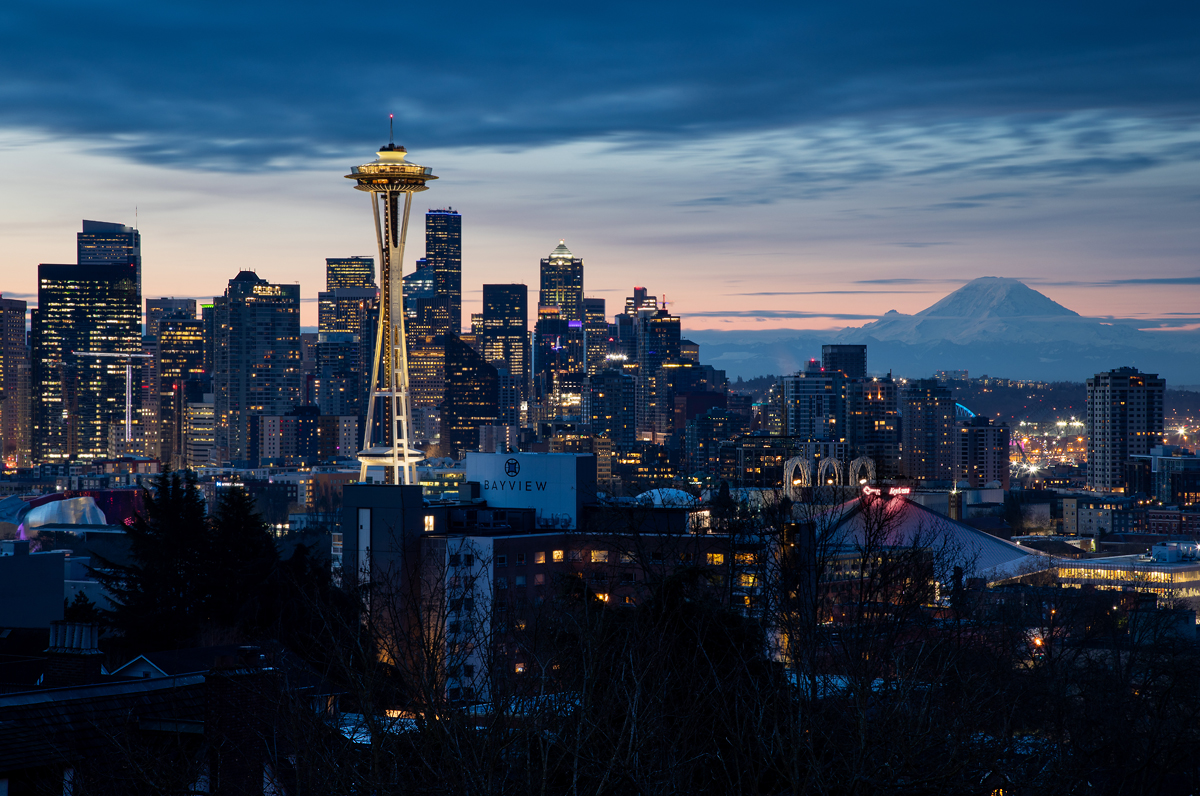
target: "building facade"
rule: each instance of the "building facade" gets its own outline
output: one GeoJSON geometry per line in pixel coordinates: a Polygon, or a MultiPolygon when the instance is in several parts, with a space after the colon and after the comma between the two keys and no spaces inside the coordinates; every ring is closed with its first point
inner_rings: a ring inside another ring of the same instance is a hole
{"type": "Polygon", "coordinates": [[[230,281],[224,296],[214,299],[216,335],[214,385],[216,420],[216,447],[222,461],[249,461],[249,417],[256,415],[285,415],[299,404],[301,392],[300,366],[299,285],[271,284],[249,271],[243,271],[230,281]]]}
{"type": "Polygon", "coordinates": [[[1094,491],[1108,493],[1126,491],[1126,465],[1132,456],[1146,456],[1154,446],[1163,445],[1165,380],[1154,374],[1144,374],[1134,368],[1124,367],[1095,375],[1087,381],[1087,441],[1088,485],[1094,491]]]}

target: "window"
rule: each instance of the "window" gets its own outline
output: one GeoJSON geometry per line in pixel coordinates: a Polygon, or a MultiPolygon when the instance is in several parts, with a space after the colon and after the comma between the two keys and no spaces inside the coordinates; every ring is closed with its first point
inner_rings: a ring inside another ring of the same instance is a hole
{"type": "Polygon", "coordinates": [[[535,564],[544,564],[546,561],[545,552],[536,552],[534,555],[534,560],[535,564]]]}
{"type": "Polygon", "coordinates": [[[506,555],[497,555],[495,558],[495,565],[498,567],[503,567],[507,565],[507,559],[506,555]]]}
{"type": "Polygon", "coordinates": [[[652,561],[655,563],[662,563],[664,560],[664,554],[660,551],[656,551],[652,553],[652,561]]]}
{"type": "Polygon", "coordinates": [[[526,585],[526,577],[523,575],[517,575],[515,578],[515,585],[518,587],[522,587],[526,585]]]}
{"type": "Polygon", "coordinates": [[[623,599],[623,603],[627,605],[634,605],[635,601],[634,597],[630,596],[625,596],[623,599]]]}
{"type": "Polygon", "coordinates": [[[435,529],[435,520],[434,515],[424,515],[424,528],[425,532],[433,532],[435,529]]]}
{"type": "Polygon", "coordinates": [[[540,573],[534,575],[534,585],[539,586],[545,585],[545,575],[540,573]]]}
{"type": "Polygon", "coordinates": [[[591,574],[591,578],[593,582],[602,583],[607,582],[608,578],[608,573],[603,571],[593,571],[591,574]]]}
{"type": "Polygon", "coordinates": [[[463,555],[463,564],[466,566],[473,566],[474,562],[474,556],[470,554],[463,555]]]}
{"type": "Polygon", "coordinates": [[[582,561],[582,554],[580,550],[572,550],[568,552],[568,561],[582,561]]]}
{"type": "Polygon", "coordinates": [[[755,588],[757,585],[757,577],[753,574],[741,574],[739,577],[739,584],[741,588],[755,588]]]}
{"type": "Polygon", "coordinates": [[[600,601],[608,603],[610,599],[609,593],[597,593],[596,596],[600,601]]]}
{"type": "Polygon", "coordinates": [[[562,562],[564,559],[564,550],[553,550],[552,553],[552,560],[555,562],[562,562]]]}
{"type": "Polygon", "coordinates": [[[632,553],[622,551],[620,554],[620,563],[625,564],[629,564],[633,563],[633,557],[632,553]]]}
{"type": "Polygon", "coordinates": [[[497,577],[496,580],[496,587],[499,589],[508,589],[508,579],[505,577],[497,577]]]}
{"type": "Polygon", "coordinates": [[[515,664],[515,673],[520,674],[524,673],[526,670],[526,664],[523,662],[519,662],[515,664]]]}
{"type": "Polygon", "coordinates": [[[741,552],[736,554],[736,561],[738,565],[749,566],[756,565],[758,562],[758,557],[756,553],[752,552],[741,552]]]}
{"type": "Polygon", "coordinates": [[[621,585],[633,585],[635,582],[635,576],[633,572],[622,572],[620,578],[621,585]]]}
{"type": "Polygon", "coordinates": [[[607,563],[609,555],[608,551],[602,550],[591,550],[591,563],[607,563]]]}
{"type": "Polygon", "coordinates": [[[526,621],[522,619],[517,621],[514,626],[516,630],[520,631],[524,631],[526,628],[526,621]]]}
{"type": "Polygon", "coordinates": [[[526,561],[524,553],[518,553],[516,556],[516,563],[519,567],[525,565],[526,561]]]}
{"type": "Polygon", "coordinates": [[[449,566],[459,566],[461,562],[461,556],[458,554],[449,554],[449,566]]]}
{"type": "Polygon", "coordinates": [[[707,564],[711,566],[720,566],[724,564],[724,554],[720,553],[707,553],[707,564]]]}

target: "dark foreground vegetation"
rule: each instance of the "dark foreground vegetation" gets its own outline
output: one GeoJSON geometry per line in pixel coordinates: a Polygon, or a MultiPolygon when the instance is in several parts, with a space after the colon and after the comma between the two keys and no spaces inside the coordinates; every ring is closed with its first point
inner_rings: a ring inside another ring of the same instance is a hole
{"type": "MultiPolygon", "coordinates": [[[[450,699],[445,679],[459,649],[443,635],[444,616],[432,610],[405,633],[386,632],[372,617],[412,614],[408,596],[377,586],[367,595],[334,583],[327,563],[301,546],[285,561],[243,493],[229,489],[210,517],[190,476],[164,473],[132,533],[134,562],[101,571],[121,604],[105,618],[115,659],[150,650],[221,644],[257,645],[259,665],[241,665],[235,727],[211,717],[204,735],[136,733],[114,720],[109,746],[79,764],[77,793],[187,793],[212,770],[213,750],[235,748],[247,761],[262,761],[282,792],[294,794],[1133,794],[1194,793],[1200,786],[1200,654],[1181,616],[1135,594],[1061,589],[1048,582],[985,589],[959,577],[935,586],[927,575],[937,569],[929,547],[859,549],[860,571],[847,589],[831,589],[833,565],[819,552],[765,569],[764,599],[750,606],[732,606],[720,581],[683,565],[648,583],[636,605],[605,604],[578,579],[559,584],[555,596],[516,618],[479,606],[468,653],[481,660],[472,699],[450,699]],[[518,645],[532,663],[520,673],[502,663],[518,645]]],[[[755,534],[777,534],[777,550],[803,543],[816,526],[796,522],[791,508],[785,521],[757,518],[755,534]]],[[[714,522],[749,523],[744,511],[727,505],[714,522]]]]}

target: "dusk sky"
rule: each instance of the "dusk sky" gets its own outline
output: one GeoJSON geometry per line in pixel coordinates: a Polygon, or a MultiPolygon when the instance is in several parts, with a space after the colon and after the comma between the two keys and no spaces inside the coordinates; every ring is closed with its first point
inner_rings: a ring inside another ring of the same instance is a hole
{"type": "Polygon", "coordinates": [[[464,317],[478,306],[482,282],[524,282],[537,291],[537,263],[562,239],[585,263],[585,292],[608,299],[610,316],[636,283],[668,298],[687,329],[820,328],[860,325],[891,309],[914,313],[978,275],[1015,276],[1079,313],[1196,328],[1200,315],[1200,4],[1180,3],[758,3],[747,6],[667,3],[552,4],[134,3],[5,2],[0,8],[0,287],[6,297],[34,298],[38,262],[73,262],[81,218],[134,224],[134,206],[143,238],[145,296],[213,296],[242,268],[303,287],[303,324],[316,324],[315,296],[324,286],[324,257],[375,253],[368,200],[341,177],[387,141],[387,114],[396,113],[396,141],[441,178],[416,199],[404,271],[423,253],[423,210],[451,205],[464,216],[464,317]]]}

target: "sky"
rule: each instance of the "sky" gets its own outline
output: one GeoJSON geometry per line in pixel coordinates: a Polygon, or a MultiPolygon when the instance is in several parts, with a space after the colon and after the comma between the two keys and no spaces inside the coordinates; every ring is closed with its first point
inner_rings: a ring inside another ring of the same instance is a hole
{"type": "Polygon", "coordinates": [[[143,233],[144,295],[212,297],[243,267],[271,281],[302,284],[302,324],[314,325],[326,258],[375,252],[368,200],[342,177],[386,142],[388,113],[396,116],[396,140],[440,178],[415,203],[405,270],[424,252],[421,210],[449,206],[464,214],[464,322],[477,307],[484,282],[524,282],[537,291],[538,264],[562,239],[585,263],[585,290],[618,311],[634,285],[645,285],[692,329],[837,328],[869,322],[888,310],[916,312],[978,275],[1013,276],[1086,316],[1138,319],[1147,329],[1200,324],[1200,5],[1189,3],[762,2],[743,7],[702,3],[494,4],[35,2],[8,0],[0,8],[0,286],[8,298],[34,298],[38,262],[72,262],[81,218],[137,224],[143,233]]]}

